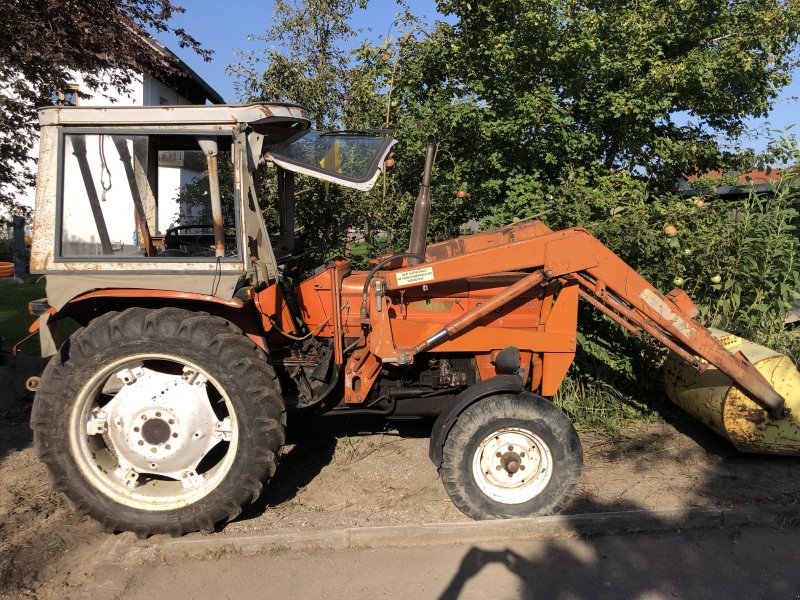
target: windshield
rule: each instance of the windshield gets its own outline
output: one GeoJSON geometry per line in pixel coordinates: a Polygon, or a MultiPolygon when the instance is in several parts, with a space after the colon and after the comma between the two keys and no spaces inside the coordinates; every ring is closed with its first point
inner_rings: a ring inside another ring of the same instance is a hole
{"type": "Polygon", "coordinates": [[[289,170],[346,186],[366,191],[372,188],[382,168],[384,159],[396,142],[392,137],[356,132],[325,132],[309,131],[283,148],[269,152],[268,155],[275,164],[289,170]]]}

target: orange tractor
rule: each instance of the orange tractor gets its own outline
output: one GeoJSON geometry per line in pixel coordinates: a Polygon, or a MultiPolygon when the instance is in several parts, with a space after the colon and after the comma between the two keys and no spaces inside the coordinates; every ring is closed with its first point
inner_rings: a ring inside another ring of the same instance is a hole
{"type": "MultiPolygon", "coordinates": [[[[233,519],[276,472],[289,413],[309,411],[394,416],[438,415],[430,439],[430,455],[454,504],[473,519],[528,516],[556,511],[569,500],[582,470],[580,441],[567,417],[551,402],[575,356],[578,300],[583,299],[633,333],[651,335],[692,367],[674,377],[672,391],[677,402],[693,389],[719,389],[707,402],[709,423],[726,436],[726,418],[738,409],[737,444],[746,449],[793,453],[797,443],[763,433],[797,424],[782,395],[748,358],[694,321],[695,307],[680,289],[663,295],[583,228],[554,232],[538,220],[433,244],[426,244],[433,150],[430,143],[408,250],[379,259],[369,271],[355,271],[347,258],[337,258],[290,284],[288,276],[305,254],[294,246],[294,173],[363,190],[373,186],[395,141],[384,134],[310,131],[308,114],[297,105],[261,105],[122,108],[50,108],[40,111],[42,128],[31,271],[47,275],[47,298],[32,304],[44,354],[51,357],[38,385],[32,417],[36,446],[56,488],[65,492],[80,512],[92,515],[108,530],[131,530],[140,535],[212,530],[221,519],[233,519]],[[257,193],[257,174],[277,177],[277,231],[268,232],[257,193]],[[69,317],[82,327],[58,345],[59,323],[69,317]],[[714,374],[713,387],[701,383],[702,375],[714,374]]],[[[794,378],[792,365],[781,381],[794,378]]]]}

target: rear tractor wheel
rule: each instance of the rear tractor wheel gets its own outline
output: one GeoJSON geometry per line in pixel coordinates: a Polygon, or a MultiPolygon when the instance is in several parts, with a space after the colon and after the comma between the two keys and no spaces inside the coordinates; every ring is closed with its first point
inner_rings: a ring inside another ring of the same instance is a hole
{"type": "Polygon", "coordinates": [[[561,410],[543,398],[529,393],[516,396],[503,394],[482,399],[468,407],[459,416],[445,442],[440,473],[446,490],[456,506],[465,514],[474,519],[528,517],[556,512],[569,500],[580,477],[582,465],[582,452],[579,439],[572,425],[561,410]]]}
{"type": "Polygon", "coordinates": [[[276,375],[260,350],[229,322],[206,314],[171,308],[152,310],[133,308],[120,313],[106,313],[75,333],[48,365],[37,390],[31,422],[38,454],[48,468],[55,486],[70,498],[78,511],[98,519],[106,530],[130,530],[142,537],[159,532],[177,535],[196,530],[212,530],[217,522],[238,516],[244,503],[260,496],[263,483],[273,475],[285,436],[285,412],[276,375]]]}

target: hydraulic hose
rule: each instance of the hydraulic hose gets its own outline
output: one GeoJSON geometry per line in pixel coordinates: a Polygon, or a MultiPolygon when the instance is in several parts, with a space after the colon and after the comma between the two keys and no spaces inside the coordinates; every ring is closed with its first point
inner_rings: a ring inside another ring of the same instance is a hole
{"type": "Polygon", "coordinates": [[[396,259],[409,257],[417,258],[424,262],[428,262],[430,260],[423,255],[415,252],[401,252],[387,257],[379,261],[370,271],[367,276],[363,287],[361,308],[360,313],[361,318],[366,319],[368,316],[367,307],[369,284],[376,273],[386,264],[396,259]]]}

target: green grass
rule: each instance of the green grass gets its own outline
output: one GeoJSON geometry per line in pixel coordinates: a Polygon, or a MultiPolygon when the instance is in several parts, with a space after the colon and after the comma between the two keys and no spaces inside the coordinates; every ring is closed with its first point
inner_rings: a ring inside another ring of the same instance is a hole
{"type": "Polygon", "coordinates": [[[554,403],[566,413],[578,431],[592,431],[615,435],[648,423],[656,422],[660,417],[658,410],[651,404],[629,396],[603,381],[587,378],[585,381],[579,377],[567,375],[554,399],[554,403]]]}
{"type": "MultiPolygon", "coordinates": [[[[43,278],[37,282],[38,277],[29,277],[27,282],[23,284],[15,284],[12,277],[0,278],[0,336],[3,340],[2,345],[3,350],[9,351],[13,345],[29,335],[28,329],[36,318],[28,314],[27,309],[28,302],[45,297],[45,282],[43,278]]],[[[41,352],[37,335],[26,342],[22,347],[21,352],[28,355],[37,355],[41,352]]]]}

